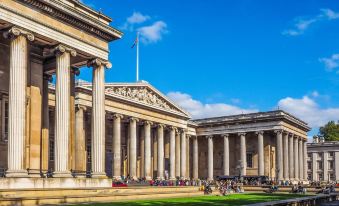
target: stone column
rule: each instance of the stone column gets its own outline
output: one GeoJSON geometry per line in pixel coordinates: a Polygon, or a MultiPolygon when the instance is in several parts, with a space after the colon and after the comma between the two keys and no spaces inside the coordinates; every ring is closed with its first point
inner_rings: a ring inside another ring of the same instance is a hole
{"type": "Polygon", "coordinates": [[[299,139],[299,147],[298,151],[299,165],[299,178],[300,180],[304,180],[303,173],[303,146],[302,139],[299,139]]]}
{"type": "Polygon", "coordinates": [[[135,180],[137,179],[137,139],[136,130],[137,130],[136,126],[138,119],[131,117],[133,118],[130,118],[129,130],[130,138],[130,144],[129,149],[130,147],[129,163],[130,177],[135,180]]]}
{"type": "Polygon", "coordinates": [[[185,179],[186,177],[186,134],[184,130],[182,130],[181,133],[181,167],[180,165],[181,169],[181,178],[185,179]]]}
{"type": "Polygon", "coordinates": [[[157,179],[163,180],[164,178],[164,125],[160,124],[159,124],[157,128],[158,147],[158,162],[157,179]]]}
{"type": "Polygon", "coordinates": [[[338,181],[339,181],[339,151],[336,151],[335,154],[335,160],[334,158],[335,163],[334,168],[335,166],[335,180],[338,181]]]}
{"type": "Polygon", "coordinates": [[[140,156],[140,177],[145,177],[145,167],[144,169],[145,163],[144,164],[145,160],[145,136],[144,127],[140,127],[140,130],[139,135],[140,133],[139,140],[140,156]]]}
{"type": "Polygon", "coordinates": [[[180,155],[181,151],[180,153],[181,147],[180,133],[177,129],[176,132],[176,136],[175,145],[176,143],[175,152],[175,175],[176,177],[180,177],[180,173],[181,169],[180,167],[181,163],[181,157],[180,155]]]}
{"type": "Polygon", "coordinates": [[[85,129],[84,114],[86,110],[86,107],[77,104],[77,108],[75,116],[75,171],[85,175],[86,169],[87,160],[86,153],[86,144],[85,129]]]}
{"type": "Polygon", "coordinates": [[[276,139],[277,155],[277,163],[276,167],[278,175],[277,173],[277,176],[278,180],[283,180],[283,170],[284,172],[283,163],[283,152],[282,135],[282,130],[277,130],[275,131],[276,135],[276,139]]]}
{"type": "Polygon", "coordinates": [[[112,167],[113,175],[113,179],[115,179],[120,180],[121,178],[121,120],[123,117],[122,115],[118,114],[114,114],[113,117],[113,139],[112,143],[113,149],[112,147],[113,155],[113,165],[112,163],[113,169],[112,167]]]}
{"type": "Polygon", "coordinates": [[[307,158],[307,140],[304,140],[303,143],[303,155],[304,167],[304,171],[303,169],[304,174],[303,175],[305,180],[309,179],[308,178],[308,174],[307,173],[308,169],[307,158]]]}
{"type": "Polygon", "coordinates": [[[299,180],[299,159],[298,157],[299,153],[298,149],[299,151],[298,142],[298,138],[296,135],[296,138],[294,140],[294,175],[296,180],[299,180]]]}
{"type": "Polygon", "coordinates": [[[213,180],[213,172],[214,168],[212,167],[214,167],[213,162],[213,136],[207,136],[208,142],[208,176],[207,180],[213,180]]]}
{"type": "Polygon", "coordinates": [[[50,75],[44,74],[43,79],[43,102],[42,111],[43,109],[42,116],[43,120],[42,121],[42,136],[41,147],[42,145],[41,152],[41,172],[45,173],[47,172],[49,168],[48,169],[49,163],[48,165],[49,159],[49,126],[50,128],[49,121],[49,107],[48,100],[49,102],[48,93],[49,95],[48,90],[49,90],[48,85],[51,80],[52,80],[52,76],[50,75]]]}
{"type": "Polygon", "coordinates": [[[314,152],[312,154],[312,180],[314,181],[318,181],[317,170],[317,154],[318,153],[314,152]]]}
{"type": "Polygon", "coordinates": [[[289,175],[290,179],[293,179],[294,177],[294,154],[293,139],[293,134],[290,134],[288,138],[289,138],[289,155],[288,153],[289,157],[289,175]]]}
{"type": "Polygon", "coordinates": [[[92,151],[91,153],[92,157],[92,177],[106,177],[105,168],[105,67],[111,68],[111,64],[109,62],[97,58],[88,62],[88,66],[93,66],[92,89],[92,128],[91,137],[92,143],[91,147],[92,151]]]}
{"type": "Polygon", "coordinates": [[[256,133],[258,137],[258,175],[260,176],[264,176],[264,136],[263,138],[264,132],[262,131],[258,131],[260,132],[256,132],[256,133]]]}
{"type": "Polygon", "coordinates": [[[283,172],[284,180],[289,180],[290,176],[289,178],[289,167],[288,169],[289,163],[289,153],[288,146],[289,146],[288,142],[288,138],[289,134],[286,132],[284,132],[283,135],[283,165],[284,169],[283,172]]]}
{"type": "Polygon", "coordinates": [[[324,181],[328,181],[329,180],[328,175],[329,175],[328,170],[329,169],[328,166],[328,152],[323,152],[323,179],[324,181]]]}
{"type": "Polygon", "coordinates": [[[246,175],[247,164],[246,159],[246,133],[239,133],[238,135],[240,138],[240,166],[239,164],[240,168],[239,168],[240,170],[240,175],[242,176],[246,175]]]}
{"type": "Polygon", "coordinates": [[[170,167],[169,178],[172,180],[174,180],[176,175],[175,174],[175,167],[176,155],[175,148],[176,144],[175,133],[175,127],[170,127],[170,167]]]}
{"type": "Polygon", "coordinates": [[[225,176],[229,176],[229,154],[230,156],[229,151],[229,134],[225,134],[224,136],[223,134],[224,142],[224,151],[223,166],[224,166],[223,169],[223,173],[225,176]]]}
{"type": "Polygon", "coordinates": [[[197,179],[199,178],[198,173],[199,168],[198,165],[198,158],[199,154],[198,147],[198,138],[199,137],[195,136],[193,138],[193,179],[197,179]]]}
{"type": "Polygon", "coordinates": [[[146,181],[147,180],[151,180],[152,178],[151,161],[151,127],[152,123],[148,121],[145,121],[144,124],[144,135],[145,141],[144,139],[145,149],[145,155],[144,166],[145,172],[144,172],[146,181]]]}
{"type": "Polygon", "coordinates": [[[190,140],[191,136],[190,135],[186,135],[186,175],[185,177],[189,179],[191,178],[190,175],[190,140]]]}
{"type": "Polygon", "coordinates": [[[27,85],[28,53],[28,44],[27,40],[34,41],[34,37],[33,34],[16,27],[12,27],[10,30],[4,33],[5,38],[10,39],[10,69],[9,89],[8,132],[8,169],[6,175],[8,177],[16,177],[27,176],[27,171],[24,165],[26,128],[26,99],[27,95],[26,89],[27,85]]]}
{"type": "Polygon", "coordinates": [[[55,166],[54,177],[71,177],[69,165],[69,157],[70,153],[69,149],[70,121],[70,61],[71,55],[76,57],[76,51],[66,47],[62,45],[60,45],[55,48],[56,58],[56,75],[55,98],[56,99],[55,106],[55,166]]]}

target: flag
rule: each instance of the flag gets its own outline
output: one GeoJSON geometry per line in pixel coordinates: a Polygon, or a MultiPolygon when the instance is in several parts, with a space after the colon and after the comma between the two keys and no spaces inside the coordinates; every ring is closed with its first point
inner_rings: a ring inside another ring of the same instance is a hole
{"type": "Polygon", "coordinates": [[[130,47],[133,48],[138,44],[138,35],[137,35],[135,40],[132,46],[130,47]]]}

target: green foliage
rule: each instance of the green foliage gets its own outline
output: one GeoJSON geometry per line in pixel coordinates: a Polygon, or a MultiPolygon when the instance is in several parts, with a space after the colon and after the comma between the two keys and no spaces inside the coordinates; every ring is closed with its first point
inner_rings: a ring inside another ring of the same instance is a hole
{"type": "Polygon", "coordinates": [[[339,141],[339,124],[333,121],[331,121],[319,129],[319,133],[323,138],[324,136],[325,141],[339,141]]]}

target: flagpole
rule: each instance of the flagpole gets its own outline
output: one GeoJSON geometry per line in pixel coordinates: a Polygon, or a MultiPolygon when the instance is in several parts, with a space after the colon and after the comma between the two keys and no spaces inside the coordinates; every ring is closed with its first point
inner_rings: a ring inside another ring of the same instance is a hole
{"type": "Polygon", "coordinates": [[[139,80],[139,32],[137,32],[137,37],[136,48],[137,46],[136,51],[136,82],[140,81],[139,80]]]}

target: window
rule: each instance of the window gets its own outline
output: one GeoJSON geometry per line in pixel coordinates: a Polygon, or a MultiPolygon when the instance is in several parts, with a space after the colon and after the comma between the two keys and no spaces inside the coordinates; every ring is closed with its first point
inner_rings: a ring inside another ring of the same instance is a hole
{"type": "Polygon", "coordinates": [[[246,155],[246,159],[247,167],[249,168],[253,168],[253,154],[251,153],[247,153],[246,155]]]}
{"type": "Polygon", "coordinates": [[[322,170],[323,168],[323,162],[321,161],[316,162],[318,163],[318,170],[322,170]]]}
{"type": "Polygon", "coordinates": [[[330,173],[330,176],[329,177],[331,181],[335,181],[335,177],[334,173],[330,173]]]}
{"type": "Polygon", "coordinates": [[[322,173],[318,173],[318,181],[323,181],[323,174],[322,173]]]}
{"type": "Polygon", "coordinates": [[[308,170],[312,170],[312,162],[310,161],[307,162],[308,168],[308,170]]]}
{"type": "Polygon", "coordinates": [[[334,157],[334,152],[329,152],[329,157],[334,157]]]}
{"type": "Polygon", "coordinates": [[[8,105],[9,107],[8,100],[7,98],[3,98],[2,104],[2,108],[0,109],[2,109],[1,114],[3,114],[2,117],[3,118],[2,121],[2,139],[3,141],[7,141],[8,139],[8,121],[9,113],[8,109],[9,111],[8,105]]]}
{"type": "Polygon", "coordinates": [[[329,170],[333,170],[334,168],[334,161],[329,161],[329,165],[328,163],[329,167],[329,170]]]}

